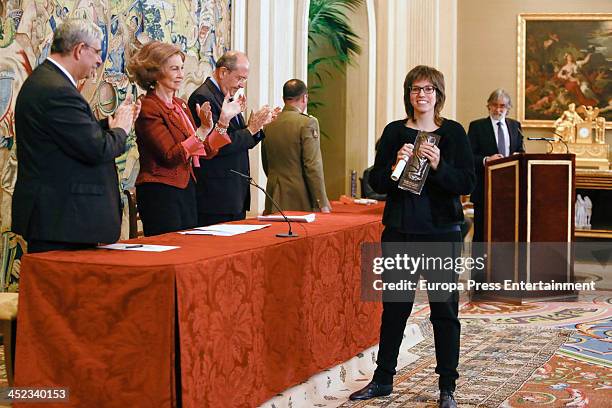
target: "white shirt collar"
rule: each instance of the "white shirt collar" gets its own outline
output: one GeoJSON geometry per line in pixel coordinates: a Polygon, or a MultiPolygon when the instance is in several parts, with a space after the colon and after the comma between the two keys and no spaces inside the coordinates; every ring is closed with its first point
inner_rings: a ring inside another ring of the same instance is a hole
{"type": "Polygon", "coordinates": [[[213,82],[213,83],[217,88],[218,89],[222,92],[220,87],[218,83],[212,74],[209,78],[210,78],[211,82],[213,82]]]}
{"type": "Polygon", "coordinates": [[[494,127],[496,127],[498,122],[501,122],[501,125],[505,127],[506,125],[505,120],[505,116],[501,117],[499,120],[495,119],[494,118],[490,116],[490,119],[494,127]]]}
{"type": "Polygon", "coordinates": [[[69,79],[73,84],[76,88],[77,86],[76,82],[70,73],[58,62],[53,59],[49,56],[48,55],[47,59],[61,70],[69,79]]]}

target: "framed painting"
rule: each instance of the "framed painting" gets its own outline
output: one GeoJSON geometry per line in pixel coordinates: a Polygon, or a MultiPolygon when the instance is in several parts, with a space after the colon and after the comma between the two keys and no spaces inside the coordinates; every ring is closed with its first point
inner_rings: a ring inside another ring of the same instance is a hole
{"type": "Polygon", "coordinates": [[[552,127],[553,121],[562,115],[572,102],[579,112],[587,106],[599,109],[599,115],[606,119],[606,128],[612,128],[612,13],[567,13],[560,14],[538,13],[518,15],[517,83],[518,117],[524,127],[552,127]]]}

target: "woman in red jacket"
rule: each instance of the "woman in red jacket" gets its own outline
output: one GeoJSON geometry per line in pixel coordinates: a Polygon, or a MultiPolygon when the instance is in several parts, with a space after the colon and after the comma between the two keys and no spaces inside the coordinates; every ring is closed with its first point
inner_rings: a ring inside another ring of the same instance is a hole
{"type": "Polygon", "coordinates": [[[215,156],[220,148],[232,142],[226,134],[229,121],[244,108],[244,97],[232,102],[226,97],[219,120],[214,127],[210,107],[207,102],[197,111],[202,125],[197,128],[185,101],[174,96],[184,80],[183,66],[185,55],[175,45],[154,41],[144,46],[131,60],[128,69],[131,79],[148,92],[143,98],[141,112],[135,124],[136,139],[140,156],[140,172],[136,181],[136,191],[138,208],[146,236],[187,229],[197,226],[197,212],[193,166],[199,167],[199,158],[209,159],[215,156]]]}

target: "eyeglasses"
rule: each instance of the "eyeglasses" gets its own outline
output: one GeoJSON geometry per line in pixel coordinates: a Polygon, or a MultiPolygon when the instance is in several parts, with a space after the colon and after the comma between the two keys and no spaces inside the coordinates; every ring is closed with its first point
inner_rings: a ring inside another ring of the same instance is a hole
{"type": "Polygon", "coordinates": [[[84,46],[92,50],[99,56],[101,56],[102,50],[103,49],[98,49],[88,44],[84,43],[83,44],[84,46]]]}
{"type": "Polygon", "coordinates": [[[230,69],[225,67],[228,73],[231,74],[232,74],[237,77],[238,81],[238,83],[246,84],[248,77],[244,76],[240,76],[236,71],[237,70],[230,70],[230,69]]]}
{"type": "Polygon", "coordinates": [[[246,76],[242,76],[238,75],[238,82],[243,84],[247,84],[246,83],[248,79],[246,76]]]}
{"type": "Polygon", "coordinates": [[[423,87],[416,86],[412,86],[408,89],[410,89],[410,93],[415,94],[420,94],[421,90],[426,94],[432,94],[436,90],[436,86],[428,85],[423,87]]]}

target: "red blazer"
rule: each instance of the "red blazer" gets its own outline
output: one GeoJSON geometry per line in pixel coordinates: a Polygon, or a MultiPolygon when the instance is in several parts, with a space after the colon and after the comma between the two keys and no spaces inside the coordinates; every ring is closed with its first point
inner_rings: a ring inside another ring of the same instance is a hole
{"type": "MultiPolygon", "coordinates": [[[[164,103],[153,91],[149,91],[141,101],[142,105],[140,113],[135,123],[136,140],[140,156],[140,171],[136,181],[136,185],[150,182],[161,183],[179,188],[186,188],[190,177],[194,177],[191,163],[181,143],[193,135],[192,131],[184,126],[181,117],[164,103]]],[[[195,129],[195,123],[186,103],[175,96],[174,101],[181,105],[195,129]]],[[[218,152],[212,150],[209,145],[205,142],[206,159],[212,158],[218,152]]]]}

